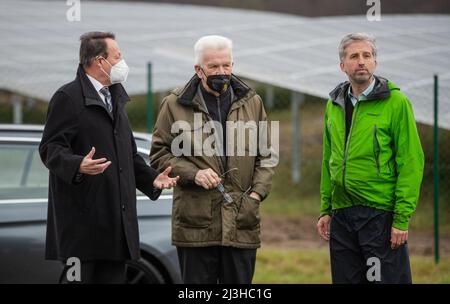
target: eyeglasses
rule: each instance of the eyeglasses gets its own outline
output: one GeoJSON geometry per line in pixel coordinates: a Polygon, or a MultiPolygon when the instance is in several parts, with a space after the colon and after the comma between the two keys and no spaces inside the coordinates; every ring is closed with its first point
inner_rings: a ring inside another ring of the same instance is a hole
{"type": "Polygon", "coordinates": [[[222,183],[219,183],[217,187],[217,188],[224,198],[227,203],[232,203],[233,201],[232,197],[227,193],[225,191],[224,187],[222,183]]]}
{"type": "MultiPolygon", "coordinates": [[[[232,203],[233,201],[232,197],[227,193],[225,191],[224,185],[220,182],[216,188],[218,189],[218,190],[222,195],[227,203],[232,203]]],[[[235,170],[237,170],[237,168],[231,168],[219,176],[223,177],[229,172],[235,170]]]]}

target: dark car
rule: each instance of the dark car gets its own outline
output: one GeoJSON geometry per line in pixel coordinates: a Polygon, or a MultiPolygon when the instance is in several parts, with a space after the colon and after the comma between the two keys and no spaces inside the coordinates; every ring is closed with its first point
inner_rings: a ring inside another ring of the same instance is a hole
{"type": "MultiPolygon", "coordinates": [[[[42,163],[39,156],[38,147],[42,136],[43,126],[13,125],[0,125],[0,283],[58,283],[59,277],[63,268],[62,262],[54,261],[48,261],[44,260],[48,186],[48,171],[42,163]]],[[[127,262],[127,283],[181,283],[180,274],[176,249],[171,244],[171,219],[172,191],[165,190],[157,201],[151,201],[143,194],[137,191],[137,202],[142,258],[138,261],[127,262]]],[[[151,140],[150,134],[135,133],[135,137],[138,151],[147,162],[151,140]]]]}

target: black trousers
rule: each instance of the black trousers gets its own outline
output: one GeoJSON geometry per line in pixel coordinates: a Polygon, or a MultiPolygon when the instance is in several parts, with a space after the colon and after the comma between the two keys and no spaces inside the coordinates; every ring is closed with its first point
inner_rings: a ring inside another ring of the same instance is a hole
{"type": "Polygon", "coordinates": [[[408,284],[412,282],[409,257],[407,244],[393,250],[390,242],[393,217],[392,213],[368,207],[360,206],[352,207],[333,211],[330,227],[330,249],[332,281],[339,284],[346,283],[358,284],[363,283],[399,284],[408,284]],[[375,275],[378,270],[379,276],[375,275]]]}
{"type": "Polygon", "coordinates": [[[244,249],[221,246],[210,246],[208,247],[177,247],[177,249],[183,282],[187,284],[251,284],[255,269],[256,253],[256,249],[244,249]]]}
{"type": "Polygon", "coordinates": [[[60,279],[60,283],[65,284],[125,284],[125,261],[118,261],[96,260],[91,261],[80,261],[80,281],[69,281],[67,273],[69,271],[71,271],[71,266],[66,266],[66,263],[64,263],[65,266],[62,272],[60,279]]]}

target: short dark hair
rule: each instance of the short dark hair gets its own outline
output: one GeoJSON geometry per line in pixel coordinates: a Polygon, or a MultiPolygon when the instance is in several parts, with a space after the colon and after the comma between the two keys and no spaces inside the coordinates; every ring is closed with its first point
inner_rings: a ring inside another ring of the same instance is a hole
{"type": "Polygon", "coordinates": [[[94,31],[92,32],[88,32],[80,36],[80,42],[81,40],[79,55],[80,64],[85,68],[88,68],[96,57],[99,56],[106,58],[108,57],[107,49],[106,38],[115,39],[115,34],[111,32],[100,32],[94,31]]]}

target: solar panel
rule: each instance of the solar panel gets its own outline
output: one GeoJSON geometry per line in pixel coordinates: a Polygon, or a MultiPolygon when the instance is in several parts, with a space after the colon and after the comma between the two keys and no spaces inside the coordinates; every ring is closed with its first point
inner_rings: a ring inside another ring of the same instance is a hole
{"type": "Polygon", "coordinates": [[[0,8],[0,88],[18,92],[25,95],[48,100],[57,88],[74,78],[78,60],[79,37],[82,33],[93,30],[112,31],[116,33],[116,37],[131,71],[125,86],[131,95],[146,93],[146,65],[150,60],[153,65],[153,90],[166,91],[183,84],[193,75],[193,45],[199,37],[209,34],[219,34],[231,38],[234,43],[235,72],[240,76],[304,93],[325,98],[338,83],[347,79],[339,69],[337,47],[342,36],[349,32],[364,31],[376,36],[378,44],[378,74],[391,79],[407,94],[413,105],[417,120],[430,125],[433,121],[433,74],[440,74],[440,126],[450,130],[450,15],[382,15],[381,22],[370,22],[363,16],[352,16],[309,18],[275,13],[184,5],[145,3],[97,2],[81,1],[81,21],[70,22],[65,18],[68,7],[65,1],[35,1],[1,0],[0,8]]]}

